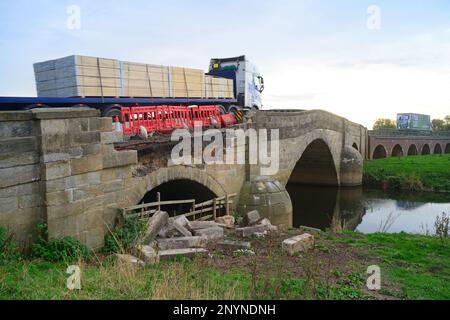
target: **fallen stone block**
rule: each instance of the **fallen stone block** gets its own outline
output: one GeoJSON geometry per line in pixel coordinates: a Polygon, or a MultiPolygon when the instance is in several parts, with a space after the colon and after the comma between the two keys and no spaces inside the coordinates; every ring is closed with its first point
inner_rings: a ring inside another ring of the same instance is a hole
{"type": "Polygon", "coordinates": [[[244,215],[244,222],[245,226],[252,226],[258,224],[258,223],[261,219],[261,217],[258,211],[257,210],[251,211],[244,215]]]}
{"type": "Polygon", "coordinates": [[[163,227],[168,223],[169,217],[168,213],[167,212],[159,211],[161,212],[156,212],[149,220],[147,224],[147,225],[143,239],[143,244],[148,244],[152,242],[156,237],[163,227]]]}
{"type": "Polygon", "coordinates": [[[187,229],[190,231],[192,231],[191,227],[190,222],[186,217],[187,216],[183,215],[174,218],[174,222],[178,223],[178,224],[187,229]]]}
{"type": "Polygon", "coordinates": [[[211,240],[220,239],[224,237],[224,232],[223,228],[219,227],[211,227],[209,228],[196,230],[195,233],[196,236],[202,236],[207,237],[208,240],[211,240]]]}
{"type": "Polygon", "coordinates": [[[210,228],[218,226],[216,222],[212,221],[192,221],[194,222],[190,222],[191,229],[194,231],[202,229],[210,228]]]}
{"type": "Polygon", "coordinates": [[[177,249],[196,248],[205,248],[208,241],[207,237],[195,236],[191,237],[183,237],[167,239],[157,239],[159,250],[173,250],[177,249]]]}
{"type": "Polygon", "coordinates": [[[192,236],[192,233],[186,228],[182,225],[180,224],[175,220],[173,223],[169,222],[170,223],[168,224],[173,224],[173,228],[175,228],[179,233],[185,237],[189,237],[192,236]]]}
{"type": "Polygon", "coordinates": [[[131,255],[121,254],[116,254],[117,259],[118,263],[128,266],[135,267],[145,267],[145,262],[131,255]]]}
{"type": "Polygon", "coordinates": [[[184,249],[164,250],[159,252],[160,260],[171,260],[181,256],[191,258],[198,254],[203,254],[209,252],[205,249],[201,248],[187,248],[189,249],[184,249]]]}
{"type": "Polygon", "coordinates": [[[296,253],[301,252],[305,252],[311,249],[313,249],[315,244],[314,237],[310,234],[305,233],[305,234],[300,235],[295,237],[284,240],[282,244],[282,249],[288,253],[288,254],[293,255],[296,253]]]}
{"type": "Polygon", "coordinates": [[[324,232],[320,229],[306,226],[300,226],[299,229],[304,229],[302,230],[313,232],[322,233],[324,232]]]}
{"type": "Polygon", "coordinates": [[[141,259],[146,263],[144,264],[158,264],[160,260],[158,253],[153,247],[149,246],[139,246],[138,245],[137,250],[141,259]]]}
{"type": "Polygon", "coordinates": [[[258,223],[260,225],[266,225],[271,226],[272,224],[270,220],[266,218],[265,218],[258,223]]]}
{"type": "Polygon", "coordinates": [[[239,250],[246,250],[251,249],[251,244],[250,242],[238,241],[228,240],[224,240],[219,242],[218,241],[217,246],[220,248],[226,250],[234,251],[239,250]]]}
{"type": "Polygon", "coordinates": [[[224,225],[233,226],[234,226],[235,222],[235,218],[233,216],[227,215],[226,216],[220,217],[216,219],[216,223],[224,225]]]}
{"type": "Polygon", "coordinates": [[[264,234],[273,231],[277,231],[278,228],[276,226],[268,225],[255,225],[257,226],[253,226],[241,228],[236,229],[237,234],[241,237],[247,238],[250,237],[254,236],[256,234],[264,234]]]}

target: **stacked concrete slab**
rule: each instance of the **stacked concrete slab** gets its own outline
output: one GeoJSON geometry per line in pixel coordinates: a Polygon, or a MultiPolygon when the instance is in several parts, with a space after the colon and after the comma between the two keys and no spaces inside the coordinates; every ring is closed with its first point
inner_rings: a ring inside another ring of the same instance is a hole
{"type": "Polygon", "coordinates": [[[116,60],[83,56],[70,56],[65,58],[36,63],[34,67],[38,96],[61,97],[73,97],[78,96],[85,97],[96,96],[111,97],[143,97],[166,98],[234,98],[233,81],[228,79],[206,76],[202,70],[195,69],[127,62],[116,60]]]}

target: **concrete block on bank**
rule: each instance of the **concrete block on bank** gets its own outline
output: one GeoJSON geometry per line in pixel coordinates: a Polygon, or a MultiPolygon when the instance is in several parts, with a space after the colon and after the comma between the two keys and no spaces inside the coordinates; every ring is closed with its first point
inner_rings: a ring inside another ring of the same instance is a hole
{"type": "Polygon", "coordinates": [[[145,262],[133,256],[129,255],[120,254],[116,254],[117,262],[124,265],[134,267],[141,267],[139,268],[145,267],[145,262]]]}
{"type": "Polygon", "coordinates": [[[159,211],[154,214],[149,220],[146,229],[143,241],[144,244],[148,244],[153,241],[164,226],[168,223],[169,217],[168,213],[167,212],[159,211]]]}
{"type": "Polygon", "coordinates": [[[226,216],[220,217],[217,219],[216,220],[217,223],[229,226],[234,226],[235,222],[235,218],[233,216],[227,215],[226,216]]]}
{"type": "Polygon", "coordinates": [[[253,226],[241,228],[236,229],[237,234],[241,237],[242,237],[246,238],[251,237],[257,234],[263,234],[269,232],[274,231],[278,228],[277,227],[270,225],[255,225],[257,226],[253,226]]]}
{"type": "Polygon", "coordinates": [[[258,211],[257,210],[251,211],[244,215],[244,224],[247,226],[252,226],[258,224],[258,223],[261,219],[261,217],[258,211]]]}
{"type": "Polygon", "coordinates": [[[190,223],[191,229],[195,231],[197,230],[216,227],[219,225],[216,222],[212,221],[193,221],[191,222],[190,223]]]}
{"type": "Polygon", "coordinates": [[[192,258],[199,254],[205,254],[209,252],[205,249],[201,248],[189,248],[187,249],[186,249],[164,250],[159,252],[160,260],[172,260],[178,257],[183,257],[192,258]]]}
{"type": "Polygon", "coordinates": [[[158,246],[159,250],[173,250],[177,249],[196,248],[205,248],[207,244],[208,240],[206,237],[195,236],[191,237],[183,237],[175,238],[161,239],[157,239],[158,246]]]}
{"type": "Polygon", "coordinates": [[[246,250],[251,249],[251,244],[250,242],[240,241],[227,240],[223,240],[219,242],[218,241],[217,246],[220,248],[226,250],[234,251],[239,250],[246,250]]]}
{"type": "Polygon", "coordinates": [[[153,247],[149,246],[138,246],[137,249],[139,253],[140,257],[147,265],[149,264],[154,265],[152,264],[157,264],[160,262],[160,258],[158,253],[153,247]]]}
{"type": "Polygon", "coordinates": [[[206,237],[210,240],[221,239],[224,237],[224,232],[223,228],[219,227],[211,227],[209,228],[201,229],[197,230],[194,232],[196,236],[202,236],[206,237]]]}
{"type": "Polygon", "coordinates": [[[288,254],[293,255],[296,253],[301,252],[305,252],[314,248],[315,242],[314,237],[310,234],[305,233],[305,234],[300,235],[283,241],[282,246],[283,250],[287,252],[288,254]]]}

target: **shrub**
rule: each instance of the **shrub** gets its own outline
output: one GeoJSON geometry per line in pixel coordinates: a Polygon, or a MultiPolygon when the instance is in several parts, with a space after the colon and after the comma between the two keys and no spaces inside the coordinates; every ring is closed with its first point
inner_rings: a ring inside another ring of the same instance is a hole
{"type": "Polygon", "coordinates": [[[438,236],[443,244],[444,244],[448,236],[450,228],[450,216],[446,216],[448,215],[446,213],[442,213],[442,216],[438,216],[436,219],[435,226],[435,230],[436,236],[438,236]]]}
{"type": "Polygon", "coordinates": [[[40,224],[35,227],[38,234],[36,243],[31,246],[31,255],[35,257],[40,258],[46,261],[52,262],[73,261],[79,258],[89,259],[90,255],[89,249],[82,243],[70,237],[65,237],[61,239],[47,240],[48,233],[46,224],[40,224]]]}
{"type": "Polygon", "coordinates": [[[137,217],[137,218],[126,219],[123,225],[117,228],[113,231],[108,233],[105,237],[105,242],[104,251],[108,253],[123,253],[127,252],[132,249],[137,240],[144,230],[146,225],[146,222],[142,220],[137,217]]]}
{"type": "Polygon", "coordinates": [[[393,190],[400,190],[402,187],[402,178],[397,176],[390,176],[386,178],[387,186],[388,189],[393,190]]]}

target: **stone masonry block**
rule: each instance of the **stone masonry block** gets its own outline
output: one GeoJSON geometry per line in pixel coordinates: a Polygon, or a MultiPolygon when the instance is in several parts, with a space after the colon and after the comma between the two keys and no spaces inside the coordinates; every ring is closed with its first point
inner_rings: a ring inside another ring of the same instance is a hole
{"type": "Polygon", "coordinates": [[[48,206],[47,209],[47,220],[63,219],[70,216],[75,216],[79,214],[83,211],[83,203],[82,201],[78,201],[76,202],[75,202],[63,205],[55,206],[48,206]]]}
{"type": "Polygon", "coordinates": [[[0,154],[21,153],[26,152],[37,151],[37,142],[35,137],[27,137],[23,138],[8,138],[10,139],[0,141],[0,154]]]}
{"type": "Polygon", "coordinates": [[[31,194],[29,195],[25,195],[19,196],[18,201],[19,199],[19,208],[23,209],[27,208],[31,208],[38,207],[41,205],[41,198],[40,194],[31,194]]]}
{"type": "Polygon", "coordinates": [[[70,166],[72,171],[72,175],[77,175],[89,172],[93,172],[101,170],[103,167],[103,158],[101,154],[97,155],[84,157],[80,159],[75,159],[70,161],[70,166]]]}
{"type": "Polygon", "coordinates": [[[67,204],[73,201],[73,190],[65,190],[67,191],[62,191],[50,193],[45,194],[45,201],[46,205],[51,206],[58,206],[62,205],[67,204]]]}
{"type": "Polygon", "coordinates": [[[39,163],[39,157],[37,153],[38,152],[33,151],[31,152],[18,153],[0,154],[0,168],[7,168],[20,166],[36,164],[39,163]]]}
{"type": "Polygon", "coordinates": [[[103,190],[97,185],[93,185],[95,186],[89,186],[81,187],[77,189],[73,189],[73,201],[85,200],[88,199],[97,197],[103,194],[103,190]]]}
{"type": "Polygon", "coordinates": [[[8,168],[0,169],[0,188],[9,187],[27,183],[39,181],[40,177],[40,165],[26,165],[28,166],[23,166],[8,168]]]}
{"type": "Polygon", "coordinates": [[[109,154],[104,156],[103,165],[104,168],[123,167],[121,166],[133,165],[138,163],[137,152],[135,151],[122,151],[120,152],[114,152],[113,154],[109,154]]]}
{"type": "Polygon", "coordinates": [[[75,133],[70,135],[70,144],[73,146],[79,145],[90,144],[99,143],[101,140],[101,136],[100,132],[82,132],[80,133],[75,133]]]}
{"type": "MultiPolygon", "coordinates": [[[[102,132],[110,132],[113,130],[112,123],[112,119],[107,117],[103,118],[91,118],[90,121],[95,122],[97,123],[97,127],[96,130],[98,130],[102,132]]],[[[90,130],[93,131],[92,127],[90,130]]]]}
{"type": "Polygon", "coordinates": [[[68,177],[71,175],[71,168],[68,162],[62,161],[58,162],[54,162],[46,163],[41,165],[42,171],[42,179],[45,181],[68,177]]]}
{"type": "Polygon", "coordinates": [[[124,139],[123,134],[122,132],[114,131],[110,132],[101,132],[101,142],[105,144],[111,144],[121,142],[123,142],[124,139]]]}

